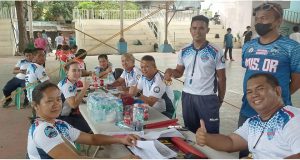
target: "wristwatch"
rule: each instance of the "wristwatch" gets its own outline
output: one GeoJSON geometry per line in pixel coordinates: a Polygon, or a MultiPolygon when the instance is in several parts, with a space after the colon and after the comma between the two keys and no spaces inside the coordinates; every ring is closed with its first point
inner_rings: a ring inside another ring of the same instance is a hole
{"type": "Polygon", "coordinates": [[[136,97],[140,97],[142,94],[140,90],[135,96],[136,97]]]}

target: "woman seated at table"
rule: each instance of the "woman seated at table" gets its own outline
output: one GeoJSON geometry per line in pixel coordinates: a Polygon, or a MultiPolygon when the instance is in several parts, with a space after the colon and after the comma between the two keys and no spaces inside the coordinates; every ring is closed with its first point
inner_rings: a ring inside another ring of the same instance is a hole
{"type": "MultiPolygon", "coordinates": [[[[89,158],[87,157],[83,157],[77,154],[74,147],[74,142],[82,144],[95,145],[121,144],[134,146],[136,144],[137,136],[133,135],[129,135],[125,137],[120,138],[98,134],[89,134],[78,130],[66,122],[61,120],[56,119],[59,115],[61,111],[62,103],[60,90],[54,83],[44,82],[35,87],[33,91],[33,100],[32,105],[37,114],[37,118],[33,120],[33,122],[29,130],[28,136],[27,153],[28,158],[33,159],[49,159],[53,158],[60,159],[66,159],[89,158]]],[[[133,156],[130,158],[138,158],[133,156]]]]}
{"type": "Polygon", "coordinates": [[[61,90],[63,102],[63,106],[61,114],[59,118],[60,119],[65,121],[69,123],[76,128],[84,132],[88,132],[91,130],[90,129],[84,118],[83,118],[78,109],[79,104],[81,103],[86,92],[89,86],[89,84],[85,81],[83,81],[83,86],[80,92],[77,93],[77,83],[81,76],[81,70],[79,67],[79,63],[75,61],[71,60],[71,61],[66,63],[65,65],[65,69],[67,77],[61,80],[58,84],[59,89],[61,90]]]}
{"type": "Polygon", "coordinates": [[[133,87],[137,85],[139,79],[142,75],[142,74],[141,70],[137,67],[135,65],[135,59],[133,55],[128,53],[127,54],[123,54],[121,58],[121,62],[124,69],[123,73],[121,75],[116,81],[111,84],[112,87],[118,87],[119,90],[122,90],[130,93],[133,91],[133,87]]]}
{"type": "Polygon", "coordinates": [[[86,67],[86,63],[84,61],[85,57],[86,59],[87,51],[83,49],[79,49],[75,55],[75,58],[79,63],[80,68],[82,72],[82,76],[84,77],[88,76],[92,76],[92,71],[87,71],[86,67]]]}

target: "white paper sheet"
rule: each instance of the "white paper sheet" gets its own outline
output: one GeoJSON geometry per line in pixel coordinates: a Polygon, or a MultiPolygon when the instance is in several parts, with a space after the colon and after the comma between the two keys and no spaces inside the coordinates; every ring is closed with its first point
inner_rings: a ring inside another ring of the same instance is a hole
{"type": "Polygon", "coordinates": [[[143,159],[163,159],[172,158],[177,156],[177,153],[170,149],[166,146],[157,140],[153,140],[155,141],[137,141],[137,146],[135,147],[128,147],[133,153],[143,159]]]}
{"type": "Polygon", "coordinates": [[[157,139],[161,137],[179,137],[184,138],[184,137],[179,131],[174,128],[170,129],[169,129],[161,131],[153,131],[149,132],[143,136],[143,138],[149,140],[153,140],[157,139]]]}

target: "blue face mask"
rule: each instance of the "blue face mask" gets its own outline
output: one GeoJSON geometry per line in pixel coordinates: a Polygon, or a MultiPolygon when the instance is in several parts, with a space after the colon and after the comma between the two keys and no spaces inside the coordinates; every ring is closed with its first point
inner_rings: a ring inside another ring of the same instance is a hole
{"type": "Polygon", "coordinates": [[[261,23],[257,23],[255,26],[256,33],[257,32],[260,36],[264,36],[265,35],[271,31],[273,30],[271,29],[272,23],[265,24],[261,23]]]}

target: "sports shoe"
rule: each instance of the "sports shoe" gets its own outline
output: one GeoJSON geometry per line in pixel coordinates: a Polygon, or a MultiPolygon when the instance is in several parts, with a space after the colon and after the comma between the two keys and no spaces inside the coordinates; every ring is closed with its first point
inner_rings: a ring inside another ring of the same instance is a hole
{"type": "Polygon", "coordinates": [[[2,106],[3,108],[7,108],[10,104],[12,101],[12,99],[10,98],[6,100],[2,106]]]}

